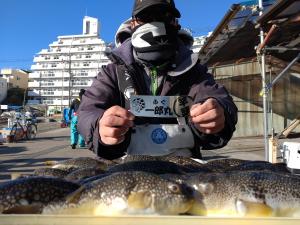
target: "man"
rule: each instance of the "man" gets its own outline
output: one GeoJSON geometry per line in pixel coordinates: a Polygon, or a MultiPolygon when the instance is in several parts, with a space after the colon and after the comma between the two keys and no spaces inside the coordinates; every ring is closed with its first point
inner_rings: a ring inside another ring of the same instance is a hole
{"type": "Polygon", "coordinates": [[[88,145],[98,156],[110,159],[118,158],[126,154],[163,155],[180,155],[197,158],[201,158],[200,149],[214,149],[223,147],[231,139],[237,120],[237,109],[228,93],[223,86],[216,84],[212,76],[207,73],[207,69],[199,64],[197,55],[193,54],[178,37],[180,12],[176,8],[173,0],[150,0],[144,1],[136,0],[133,8],[131,24],[132,36],[124,41],[119,47],[112,51],[113,63],[103,67],[91,86],[87,90],[80,106],[79,127],[80,133],[83,134],[88,145]],[[186,110],[187,105],[190,111],[186,110]]]}
{"type": "Polygon", "coordinates": [[[70,107],[69,114],[69,119],[71,122],[70,133],[71,131],[71,147],[72,149],[76,149],[77,142],[79,145],[79,147],[85,147],[85,143],[84,139],[78,132],[77,126],[78,122],[78,109],[83,95],[85,91],[84,89],[81,89],[79,93],[79,97],[73,100],[70,107]]]}

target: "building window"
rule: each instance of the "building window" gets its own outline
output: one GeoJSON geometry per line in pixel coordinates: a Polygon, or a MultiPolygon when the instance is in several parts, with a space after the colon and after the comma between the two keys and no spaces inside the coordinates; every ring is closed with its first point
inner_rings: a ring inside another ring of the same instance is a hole
{"type": "Polygon", "coordinates": [[[91,55],[86,55],[85,58],[91,58],[91,55]]]}

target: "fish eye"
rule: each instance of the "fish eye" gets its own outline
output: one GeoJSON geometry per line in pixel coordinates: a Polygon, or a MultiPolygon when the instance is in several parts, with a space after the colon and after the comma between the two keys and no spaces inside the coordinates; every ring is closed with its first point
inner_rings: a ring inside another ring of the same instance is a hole
{"type": "Polygon", "coordinates": [[[176,193],[180,193],[180,189],[179,185],[175,184],[169,184],[168,187],[171,192],[176,193]]]}

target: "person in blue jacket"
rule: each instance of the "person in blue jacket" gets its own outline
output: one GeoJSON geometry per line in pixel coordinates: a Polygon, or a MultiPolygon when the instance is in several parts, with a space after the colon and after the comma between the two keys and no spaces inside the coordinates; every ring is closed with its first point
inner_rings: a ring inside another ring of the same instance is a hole
{"type": "Polygon", "coordinates": [[[77,128],[78,120],[78,109],[83,95],[85,91],[84,89],[81,89],[79,93],[79,97],[73,100],[70,107],[69,114],[69,121],[71,121],[70,131],[71,133],[71,147],[72,149],[76,149],[76,145],[79,144],[79,147],[85,147],[85,143],[84,139],[79,133],[77,128]]]}

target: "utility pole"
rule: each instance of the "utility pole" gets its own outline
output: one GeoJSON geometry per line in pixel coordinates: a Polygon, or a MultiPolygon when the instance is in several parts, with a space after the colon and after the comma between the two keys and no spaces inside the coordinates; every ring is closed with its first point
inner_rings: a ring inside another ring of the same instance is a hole
{"type": "MultiPolygon", "coordinates": [[[[265,161],[269,161],[269,152],[268,133],[268,126],[269,128],[268,119],[268,103],[266,87],[266,66],[265,68],[266,62],[265,55],[265,51],[263,48],[262,51],[258,54],[260,54],[261,68],[262,86],[263,94],[262,92],[263,100],[263,111],[264,131],[264,139],[265,157],[265,161]]],[[[264,32],[262,27],[260,27],[260,44],[262,45],[264,41],[264,32]]],[[[259,0],[259,15],[261,16],[263,13],[263,0],[259,0]]]]}

